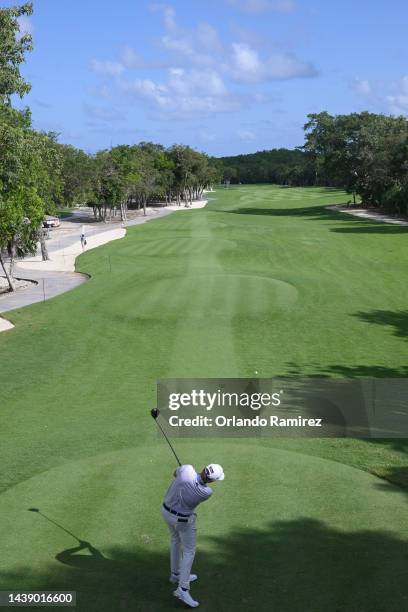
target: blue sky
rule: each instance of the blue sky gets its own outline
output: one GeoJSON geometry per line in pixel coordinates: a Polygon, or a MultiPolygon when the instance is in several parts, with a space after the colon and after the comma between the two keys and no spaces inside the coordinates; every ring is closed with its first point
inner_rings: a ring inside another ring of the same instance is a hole
{"type": "MultiPolygon", "coordinates": [[[[134,143],[144,140],[165,144],[184,143],[214,155],[229,155],[279,147],[293,147],[303,143],[303,127],[308,113],[326,110],[333,114],[365,110],[402,114],[408,114],[408,74],[406,32],[408,5],[405,1],[359,0],[208,0],[203,1],[173,0],[165,3],[143,0],[122,0],[116,3],[106,0],[34,0],[34,15],[20,26],[32,32],[35,46],[22,71],[33,87],[23,103],[31,106],[35,128],[60,132],[60,140],[91,152],[122,143],[134,143]]],[[[16,2],[0,1],[1,6],[10,6],[16,2]]]]}

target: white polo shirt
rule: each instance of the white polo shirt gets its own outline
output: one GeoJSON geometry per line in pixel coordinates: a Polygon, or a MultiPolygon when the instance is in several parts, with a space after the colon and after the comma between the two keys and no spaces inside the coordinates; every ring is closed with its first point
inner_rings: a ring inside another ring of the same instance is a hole
{"type": "Polygon", "coordinates": [[[176,469],[176,475],[165,496],[164,503],[170,509],[183,514],[192,514],[197,505],[207,500],[212,495],[213,491],[210,487],[203,483],[200,476],[195,470],[192,465],[182,465],[176,469]]]}

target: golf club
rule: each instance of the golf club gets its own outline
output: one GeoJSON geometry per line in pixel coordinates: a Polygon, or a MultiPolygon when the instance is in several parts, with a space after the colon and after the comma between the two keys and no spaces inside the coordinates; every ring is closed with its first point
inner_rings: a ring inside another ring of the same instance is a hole
{"type": "Polygon", "coordinates": [[[177,461],[179,466],[181,466],[182,465],[171,443],[163,429],[157,419],[160,413],[159,408],[155,408],[151,410],[151,415],[155,421],[160,430],[168,443],[177,461]]]}

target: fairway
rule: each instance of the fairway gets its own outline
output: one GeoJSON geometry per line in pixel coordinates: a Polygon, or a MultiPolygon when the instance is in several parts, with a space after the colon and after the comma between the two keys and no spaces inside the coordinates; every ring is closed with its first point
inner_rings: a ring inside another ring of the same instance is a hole
{"type": "MultiPolygon", "coordinates": [[[[79,611],[154,610],[181,609],[168,582],[168,535],[160,514],[160,505],[175,464],[163,440],[158,436],[148,410],[155,405],[158,378],[207,378],[297,376],[404,376],[406,359],[408,257],[406,228],[362,220],[327,210],[324,206],[348,201],[345,192],[327,188],[286,188],[274,186],[239,186],[215,191],[205,209],[183,210],[138,227],[128,228],[126,237],[79,257],[76,269],[91,274],[91,280],[65,295],[8,314],[16,329],[0,334],[2,403],[0,501],[2,553],[0,559],[0,589],[77,589],[79,611]],[[27,508],[34,506],[97,550],[74,553],[75,539],[27,508]]],[[[216,486],[212,503],[199,509],[199,546],[195,568],[200,578],[193,590],[203,610],[276,610],[280,612],[399,611],[407,607],[406,567],[408,560],[407,489],[397,487],[368,472],[389,476],[406,467],[406,441],[383,442],[340,440],[203,439],[175,441],[181,460],[198,468],[212,460],[224,465],[226,481],[216,486]]]]}

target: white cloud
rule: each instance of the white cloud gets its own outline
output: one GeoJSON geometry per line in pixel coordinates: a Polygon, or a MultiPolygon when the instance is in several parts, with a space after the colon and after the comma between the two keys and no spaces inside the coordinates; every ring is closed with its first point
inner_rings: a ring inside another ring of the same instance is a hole
{"type": "Polygon", "coordinates": [[[143,67],[144,63],[142,58],[130,47],[126,46],[122,50],[120,58],[122,66],[128,69],[135,69],[143,67]]]}
{"type": "Polygon", "coordinates": [[[305,62],[290,54],[276,53],[270,56],[266,60],[261,60],[258,51],[246,43],[237,43],[232,43],[232,52],[230,62],[226,67],[234,80],[245,83],[255,83],[264,81],[279,80],[284,80],[303,77],[313,77],[317,75],[317,69],[309,62],[305,62]]]}
{"type": "Polygon", "coordinates": [[[266,79],[288,79],[302,77],[313,77],[317,76],[318,72],[311,62],[306,62],[301,60],[290,54],[275,54],[269,58],[266,67],[266,79]]]}
{"type": "Polygon", "coordinates": [[[255,14],[260,14],[270,12],[293,13],[297,8],[297,3],[293,0],[227,0],[230,5],[243,12],[255,14]]]}
{"type": "Polygon", "coordinates": [[[173,7],[168,6],[164,6],[163,9],[163,16],[165,27],[170,30],[175,28],[176,27],[175,18],[175,11],[173,7]]]}
{"type": "Polygon", "coordinates": [[[361,96],[365,103],[375,112],[382,112],[400,115],[408,115],[408,74],[397,81],[370,81],[366,79],[354,79],[351,83],[352,89],[361,96]]]}
{"type": "Polygon", "coordinates": [[[235,42],[228,48],[223,45],[216,30],[207,23],[202,23],[196,28],[190,31],[180,28],[177,24],[173,14],[172,28],[161,39],[162,44],[166,50],[172,52],[177,58],[179,64],[181,60],[184,64],[191,65],[221,67],[227,77],[232,77],[233,80],[244,83],[255,83],[273,80],[282,80],[301,77],[309,77],[316,76],[318,70],[309,62],[305,62],[290,54],[284,53],[276,53],[265,59],[261,58],[256,47],[245,42],[235,42]]]}
{"type": "Polygon", "coordinates": [[[186,38],[178,37],[163,36],[161,40],[165,48],[188,56],[193,56],[193,49],[192,42],[186,38]]]}
{"type": "Polygon", "coordinates": [[[203,22],[199,24],[195,33],[195,38],[202,49],[213,54],[222,52],[223,46],[216,29],[206,22],[203,22]]]}
{"type": "Polygon", "coordinates": [[[210,66],[216,64],[216,59],[211,53],[202,53],[198,45],[193,43],[192,37],[184,36],[166,36],[168,35],[162,37],[161,41],[164,48],[174,54],[179,62],[181,57],[183,62],[191,65],[210,66]]]}
{"type": "Polygon", "coordinates": [[[372,88],[371,84],[368,80],[364,79],[360,79],[356,78],[351,84],[353,89],[358,93],[362,95],[368,95],[372,94],[372,88]]]}
{"type": "MultiPolygon", "coordinates": [[[[164,32],[160,42],[166,53],[167,63],[147,64],[131,47],[124,47],[117,61],[93,60],[92,67],[95,72],[112,77],[121,77],[109,84],[98,97],[112,97],[124,92],[144,102],[150,110],[164,118],[203,116],[237,110],[249,105],[270,102],[270,94],[252,86],[246,93],[235,84],[259,84],[271,81],[315,76],[317,72],[313,65],[287,53],[277,53],[267,56],[258,50],[259,44],[239,41],[227,45],[222,42],[216,29],[205,21],[187,29],[178,24],[174,8],[165,4],[154,5],[152,9],[160,13],[163,21],[164,32]],[[124,78],[125,70],[144,67],[166,69],[165,77],[159,77],[149,73],[146,78],[124,78]]],[[[275,1],[262,0],[270,9],[273,5],[274,10],[288,10],[293,3],[288,0],[275,1]]],[[[247,132],[246,139],[251,138],[247,132]]]]}
{"type": "Polygon", "coordinates": [[[123,82],[122,87],[128,92],[139,97],[146,102],[164,118],[169,118],[177,116],[199,116],[234,110],[239,107],[239,101],[228,94],[221,76],[215,71],[211,69],[200,70],[196,69],[172,68],[168,71],[167,80],[162,84],[149,79],[139,79],[123,82]]]}
{"type": "Polygon", "coordinates": [[[176,13],[174,7],[164,4],[154,4],[150,7],[154,11],[160,12],[162,15],[164,25],[167,30],[171,30],[176,29],[177,25],[176,24],[175,17],[176,13]]]}
{"type": "Polygon", "coordinates": [[[91,66],[94,72],[101,74],[106,74],[112,76],[119,76],[125,69],[124,65],[118,62],[112,61],[106,60],[108,61],[102,61],[93,59],[91,63],[91,66]]]}
{"type": "Polygon", "coordinates": [[[242,72],[247,78],[252,76],[256,79],[258,78],[262,70],[262,66],[257,52],[246,43],[232,43],[232,66],[238,76],[242,72]]]}
{"type": "Polygon", "coordinates": [[[180,68],[173,68],[169,70],[169,77],[168,86],[172,92],[182,95],[187,92],[191,94],[197,94],[208,95],[214,97],[225,97],[227,93],[225,86],[221,77],[218,73],[213,70],[207,70],[201,71],[196,69],[188,70],[180,68]]]}
{"type": "Polygon", "coordinates": [[[205,22],[200,23],[197,27],[187,29],[179,25],[176,20],[176,14],[173,8],[166,5],[154,5],[152,10],[157,10],[162,13],[163,23],[166,33],[161,39],[161,43],[166,50],[171,52],[189,63],[193,65],[210,66],[216,62],[215,54],[222,52],[223,47],[216,30],[209,24],[205,22]]]}
{"type": "Polygon", "coordinates": [[[147,100],[151,100],[159,107],[165,107],[168,102],[168,89],[165,85],[157,84],[150,79],[135,79],[137,80],[125,82],[122,87],[127,91],[138,93],[147,100]]]}

